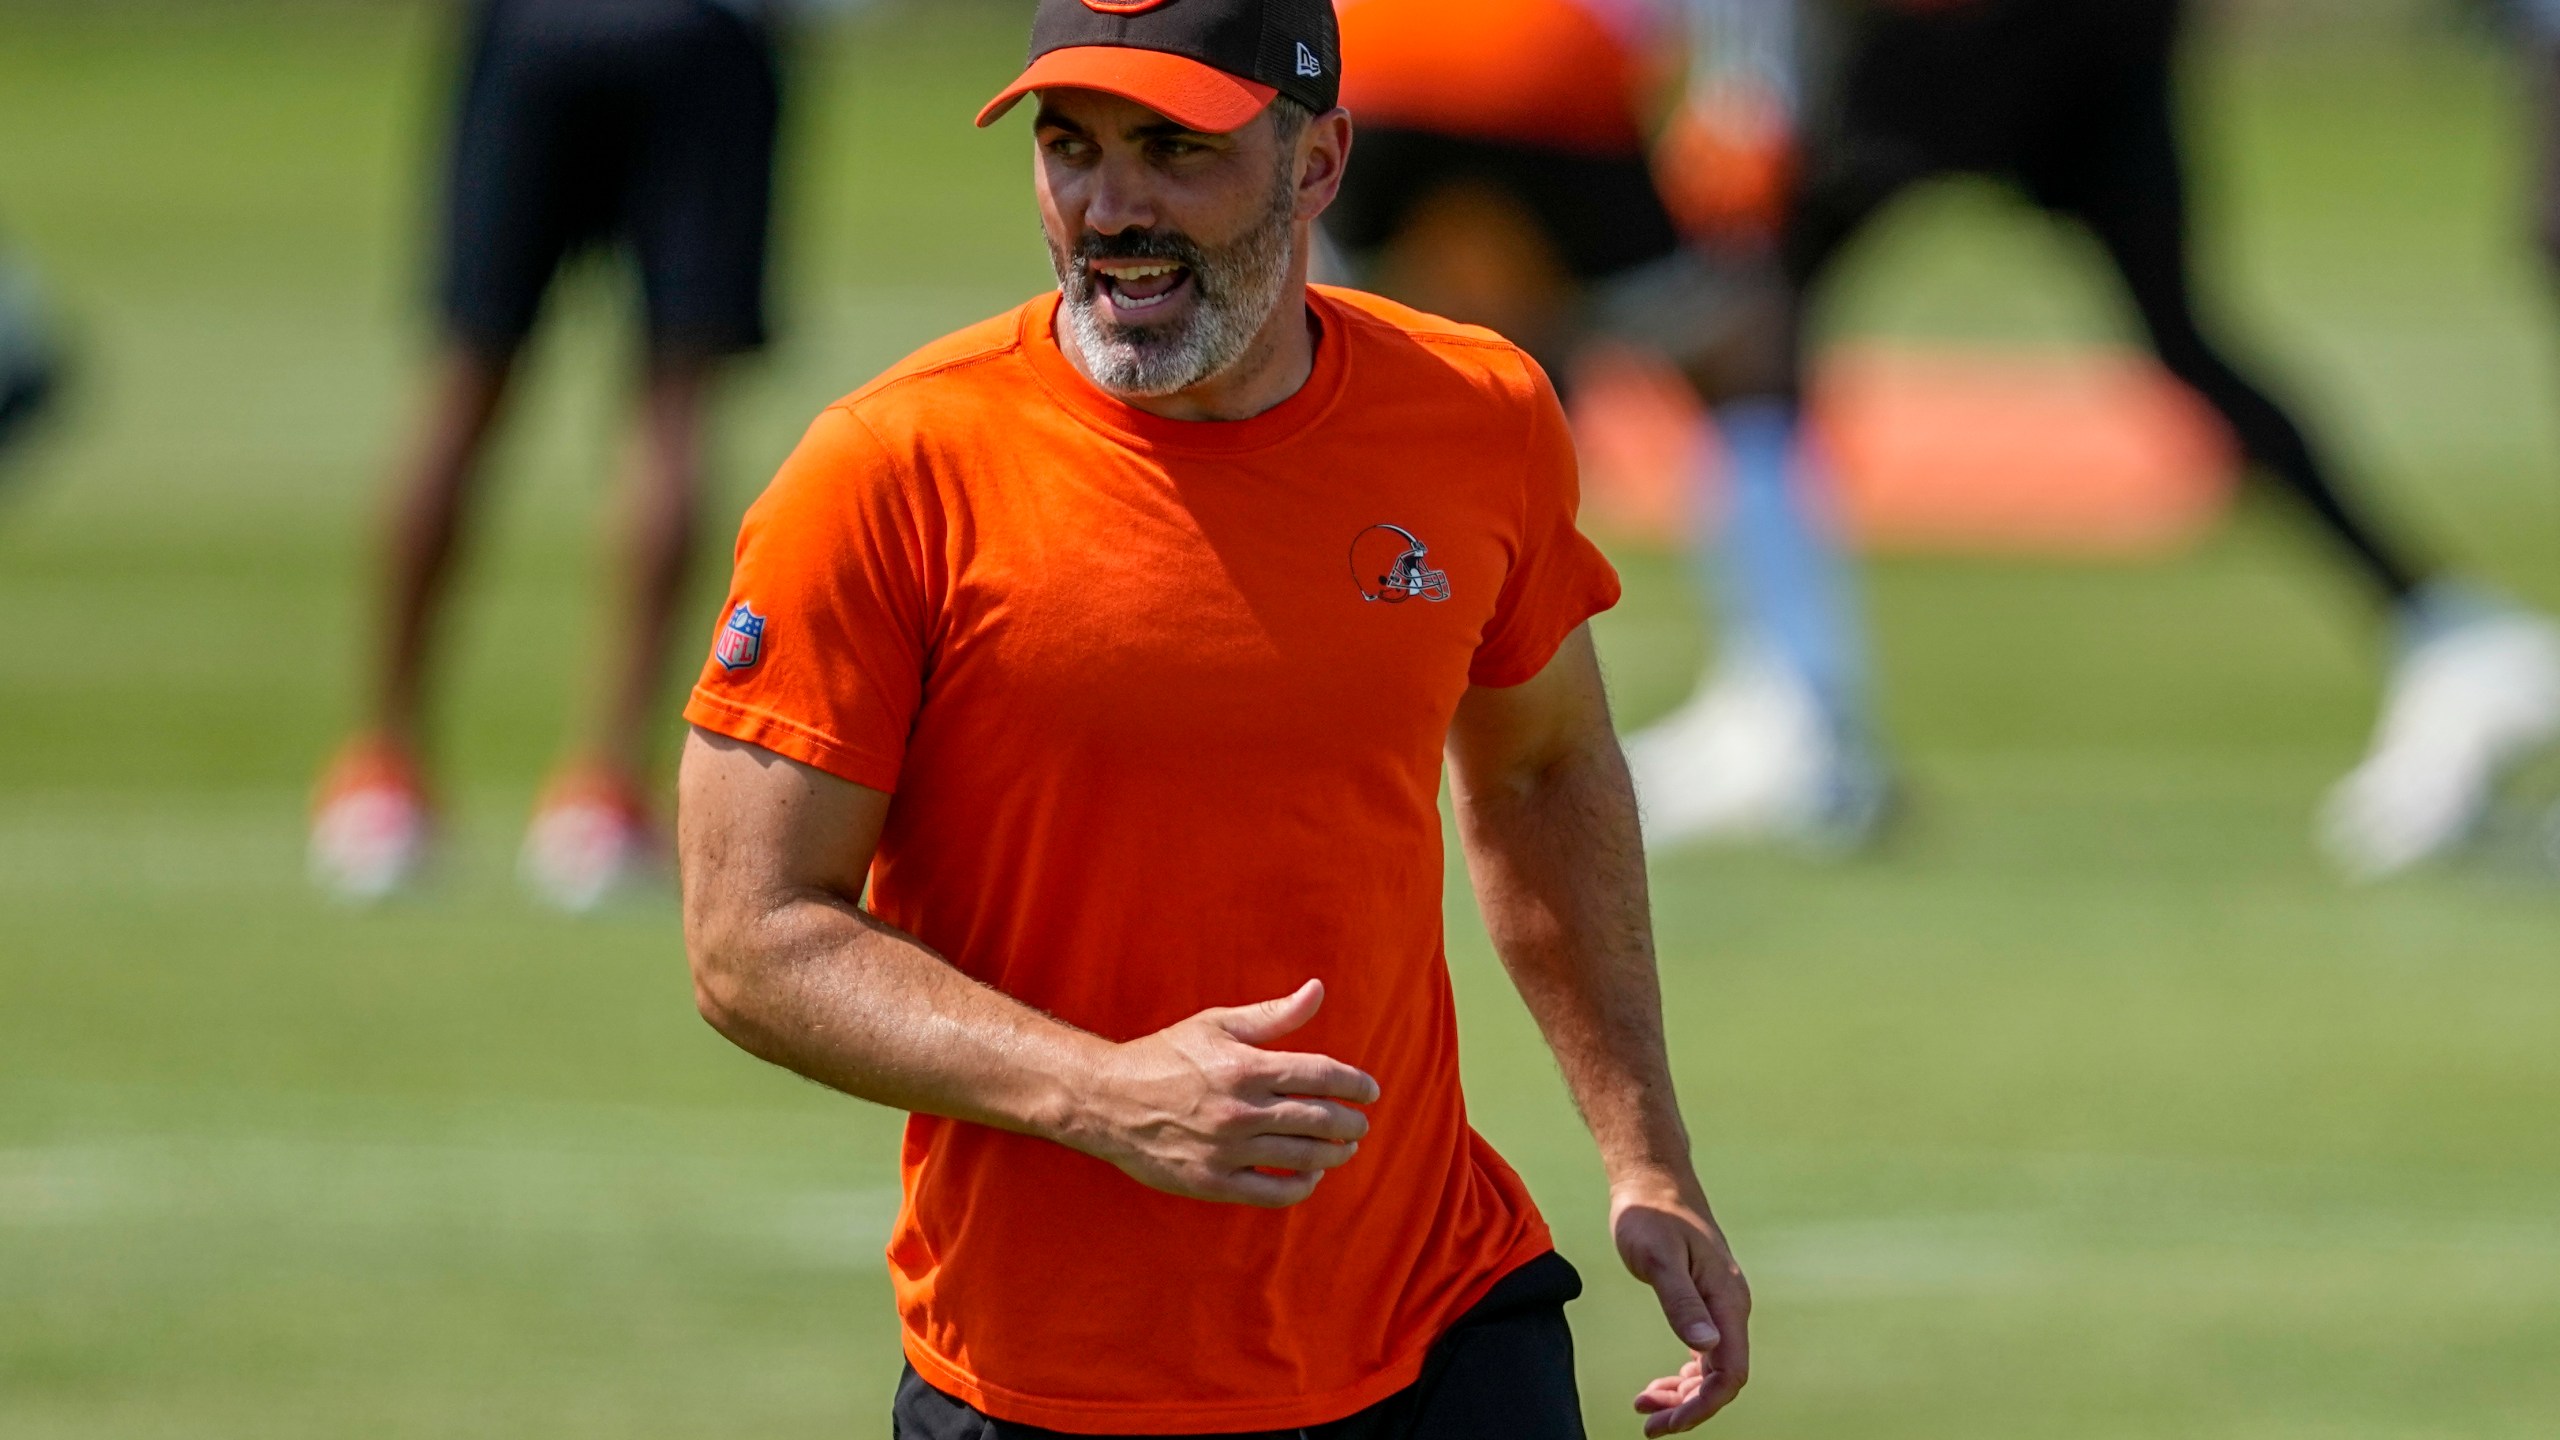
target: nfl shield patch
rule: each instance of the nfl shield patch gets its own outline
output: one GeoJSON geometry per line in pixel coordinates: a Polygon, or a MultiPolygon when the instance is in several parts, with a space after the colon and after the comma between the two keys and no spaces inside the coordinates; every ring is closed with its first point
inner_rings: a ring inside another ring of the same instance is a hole
{"type": "Polygon", "coordinates": [[[761,657],[762,639],[768,618],[756,614],[748,603],[740,603],[732,611],[715,644],[714,657],[725,670],[736,671],[753,667],[761,657]]]}

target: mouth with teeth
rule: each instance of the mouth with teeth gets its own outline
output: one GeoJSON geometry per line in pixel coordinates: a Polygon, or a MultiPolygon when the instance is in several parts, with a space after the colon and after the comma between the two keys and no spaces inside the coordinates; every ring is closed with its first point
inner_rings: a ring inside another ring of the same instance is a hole
{"type": "Polygon", "coordinates": [[[1278,306],[1293,253],[1289,187],[1275,182],[1272,202],[1261,221],[1238,239],[1220,247],[1204,246],[1181,232],[1152,228],[1106,236],[1087,230],[1071,249],[1050,241],[1050,258],[1061,288],[1061,332],[1071,331],[1093,379],[1104,390],[1123,397],[1172,395],[1234,365],[1278,306]]]}
{"type": "Polygon", "coordinates": [[[1096,290],[1107,299],[1120,317],[1136,318],[1157,310],[1191,287],[1192,271],[1188,266],[1165,259],[1098,260],[1091,265],[1096,290]]]}

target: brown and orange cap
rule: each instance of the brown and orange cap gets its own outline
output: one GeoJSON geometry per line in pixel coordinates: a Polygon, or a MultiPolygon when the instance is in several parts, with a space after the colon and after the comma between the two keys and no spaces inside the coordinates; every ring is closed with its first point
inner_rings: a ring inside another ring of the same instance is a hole
{"type": "Polygon", "coordinates": [[[1086,88],[1121,96],[1202,133],[1224,133],[1240,128],[1261,113],[1277,94],[1288,96],[1320,114],[1335,107],[1339,97],[1340,43],[1332,0],[1040,0],[1033,23],[1029,65],[976,119],[981,127],[992,124],[1029,93],[1048,88],[1086,88]]]}

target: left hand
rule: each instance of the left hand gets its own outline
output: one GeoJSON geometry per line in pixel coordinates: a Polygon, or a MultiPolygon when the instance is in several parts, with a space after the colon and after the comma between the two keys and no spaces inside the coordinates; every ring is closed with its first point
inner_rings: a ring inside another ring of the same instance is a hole
{"type": "Polygon", "coordinates": [[[1694,1178],[1661,1176],[1618,1184],[1612,1195],[1612,1235],[1628,1270],[1654,1288],[1670,1326],[1692,1352],[1681,1371],[1654,1381],[1635,1397],[1634,1407],[1644,1418],[1647,1437],[1682,1433],[1696,1428],[1731,1402],[1748,1380],[1748,1320],[1751,1302],[1748,1286],[1694,1178]]]}

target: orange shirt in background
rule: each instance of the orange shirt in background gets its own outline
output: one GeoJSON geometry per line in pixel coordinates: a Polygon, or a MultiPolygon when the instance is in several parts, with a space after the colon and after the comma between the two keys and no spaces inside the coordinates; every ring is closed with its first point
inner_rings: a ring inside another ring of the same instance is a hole
{"type": "Polygon", "coordinates": [[[887,1253],[910,1361],[929,1383],[998,1418],[1068,1431],[1153,1434],[1306,1427],[1359,1411],[1416,1380],[1427,1347],[1500,1276],[1551,1247],[1522,1182],[1468,1126],[1442,938],[1441,746],[1463,693],[1531,679],[1571,631],[1617,598],[1616,575],[1577,530],[1574,453],[1547,379],[1508,342],[1352,292],[1319,288],[1309,302],[1322,330],[1312,379],[1279,408],[1237,424],[1169,422],[1118,402],[1089,384],[1056,348],[1054,294],[934,345],[822,414],[745,522],[716,647],[686,714],[696,724],[894,795],[867,903],[981,981],[1100,1036],[1129,1040],[1211,1007],[1275,998],[1320,977],[1329,995],[1315,1023],[1281,1043],[1364,1067],[1383,1087],[1362,1152],[1296,1208],[1274,1211],[1175,1198],[1054,1143],[935,1117],[912,1118],[901,1160],[906,1197],[887,1253]]]}
{"type": "Polygon", "coordinates": [[[1647,99],[1660,71],[1640,26],[1652,8],[1647,0],[1337,0],[1343,60],[1342,101],[1357,123],[1404,127],[1544,148],[1613,155],[1641,152],[1647,143],[1647,99]]]}

